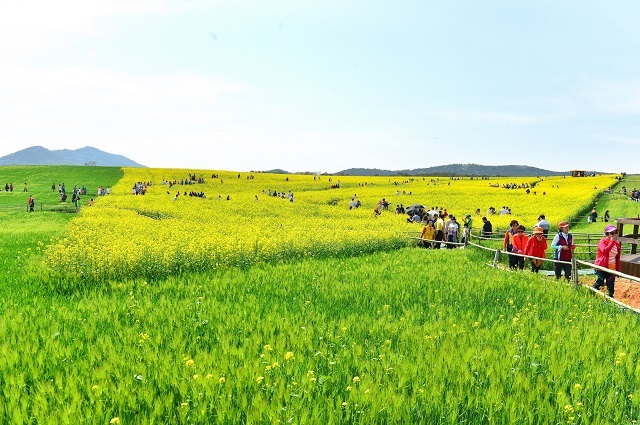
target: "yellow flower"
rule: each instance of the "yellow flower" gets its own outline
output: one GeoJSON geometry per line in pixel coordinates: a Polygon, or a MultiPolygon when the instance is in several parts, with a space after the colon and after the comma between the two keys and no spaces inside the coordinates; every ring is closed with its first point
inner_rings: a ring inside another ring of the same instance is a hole
{"type": "Polygon", "coordinates": [[[264,376],[258,376],[256,379],[257,383],[261,383],[264,379],[264,376]]]}
{"type": "Polygon", "coordinates": [[[581,384],[578,383],[574,385],[575,390],[576,390],[580,391],[582,388],[581,384]]]}
{"type": "Polygon", "coordinates": [[[120,424],[120,418],[118,417],[113,417],[110,421],[109,423],[113,425],[114,424],[120,424]]]}
{"type": "Polygon", "coordinates": [[[352,378],[352,382],[355,384],[358,384],[360,382],[360,378],[359,376],[355,376],[352,378]]]}
{"type": "Polygon", "coordinates": [[[195,361],[191,359],[190,359],[188,360],[187,360],[185,364],[187,368],[188,367],[193,367],[195,365],[195,361]]]}
{"type": "Polygon", "coordinates": [[[206,377],[207,380],[209,380],[213,378],[213,375],[211,374],[207,374],[206,377]]]}
{"type": "Polygon", "coordinates": [[[267,344],[265,346],[264,344],[264,349],[267,351],[271,351],[274,349],[270,346],[272,345],[267,344]]]}
{"type": "Polygon", "coordinates": [[[194,380],[196,380],[200,377],[199,376],[198,374],[194,374],[193,377],[194,380]]]}
{"type": "Polygon", "coordinates": [[[347,391],[351,391],[352,390],[352,386],[347,386],[346,389],[347,391]]]}
{"type": "Polygon", "coordinates": [[[288,361],[294,360],[294,356],[293,352],[287,352],[285,356],[285,359],[288,361]]]}
{"type": "Polygon", "coordinates": [[[219,378],[219,382],[220,384],[224,384],[226,381],[225,377],[223,376],[219,378]]]}
{"type": "Polygon", "coordinates": [[[91,389],[94,391],[97,391],[99,388],[99,386],[97,385],[93,385],[91,389]]]}

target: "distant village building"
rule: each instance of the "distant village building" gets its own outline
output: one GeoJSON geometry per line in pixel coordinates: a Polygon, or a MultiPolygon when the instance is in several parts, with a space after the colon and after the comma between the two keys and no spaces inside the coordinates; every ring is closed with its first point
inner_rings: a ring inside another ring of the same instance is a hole
{"type": "Polygon", "coordinates": [[[571,173],[572,177],[585,177],[586,175],[586,170],[571,170],[571,173]]]}

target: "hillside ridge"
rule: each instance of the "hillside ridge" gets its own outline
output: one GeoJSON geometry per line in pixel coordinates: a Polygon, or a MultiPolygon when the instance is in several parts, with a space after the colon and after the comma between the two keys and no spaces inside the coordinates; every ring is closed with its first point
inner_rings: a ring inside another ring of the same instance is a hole
{"type": "Polygon", "coordinates": [[[542,176],[563,175],[570,174],[570,171],[553,171],[525,165],[498,165],[464,164],[455,163],[451,164],[435,166],[423,168],[396,170],[395,171],[389,170],[358,168],[352,168],[336,173],[343,175],[377,175],[381,176],[402,175],[420,175],[443,176],[542,176]]]}
{"type": "MultiPolygon", "coordinates": [[[[492,165],[470,164],[460,164],[456,163],[422,168],[396,170],[392,170],[373,168],[351,168],[334,173],[321,173],[328,175],[361,176],[461,176],[486,177],[490,176],[505,177],[556,176],[571,175],[571,171],[553,171],[525,165],[492,165]]],[[[270,170],[265,172],[281,174],[289,174],[289,172],[280,169],[270,170]]],[[[608,172],[585,170],[587,175],[594,174],[609,174],[608,172]]],[[[313,174],[308,172],[302,174],[313,174]]]]}
{"type": "Polygon", "coordinates": [[[105,152],[97,148],[88,146],[73,150],[66,149],[56,150],[50,150],[41,146],[33,146],[2,157],[0,157],[0,165],[82,165],[105,166],[146,167],[124,156],[105,152]]]}

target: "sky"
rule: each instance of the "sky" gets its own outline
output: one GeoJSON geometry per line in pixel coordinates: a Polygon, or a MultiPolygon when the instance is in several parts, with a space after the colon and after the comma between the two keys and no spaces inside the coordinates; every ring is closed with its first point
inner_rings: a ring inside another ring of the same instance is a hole
{"type": "Polygon", "coordinates": [[[91,146],[154,167],[247,171],[336,172],[350,168],[404,170],[456,163],[492,165],[528,165],[554,171],[578,169],[607,172],[640,173],[640,50],[639,1],[610,2],[583,0],[463,0],[448,2],[425,0],[296,0],[209,0],[26,0],[2,4],[0,11],[0,157],[35,145],[54,150],[91,146]]]}

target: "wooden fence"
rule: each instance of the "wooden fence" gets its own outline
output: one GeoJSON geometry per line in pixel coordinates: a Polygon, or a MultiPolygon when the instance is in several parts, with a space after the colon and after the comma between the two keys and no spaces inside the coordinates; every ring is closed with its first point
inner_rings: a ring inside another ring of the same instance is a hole
{"type": "MultiPolygon", "coordinates": [[[[546,262],[572,265],[571,274],[571,279],[574,289],[578,289],[581,285],[579,281],[579,271],[578,264],[592,270],[602,270],[628,280],[635,284],[640,284],[640,278],[623,273],[601,267],[587,261],[579,260],[574,256],[571,262],[560,261],[553,259],[534,257],[522,254],[501,252],[502,250],[486,246],[479,244],[483,241],[492,241],[496,242],[503,239],[481,237],[473,234],[470,236],[479,242],[475,243],[468,241],[464,243],[454,243],[429,239],[422,239],[419,237],[409,237],[412,239],[429,243],[441,243],[441,248],[447,245],[454,247],[472,247],[493,252],[493,258],[492,267],[498,267],[500,260],[503,255],[509,255],[531,259],[538,259],[546,262]]],[[[635,313],[640,313],[640,309],[634,308],[619,301],[588,285],[583,285],[591,291],[599,295],[604,297],[617,305],[635,313]]],[[[597,242],[603,237],[600,235],[594,235],[582,234],[589,241],[594,241],[596,244],[575,244],[579,247],[589,247],[589,255],[592,247],[594,255],[597,250],[597,242]]],[[[574,241],[576,235],[574,234],[574,241]]]]}

